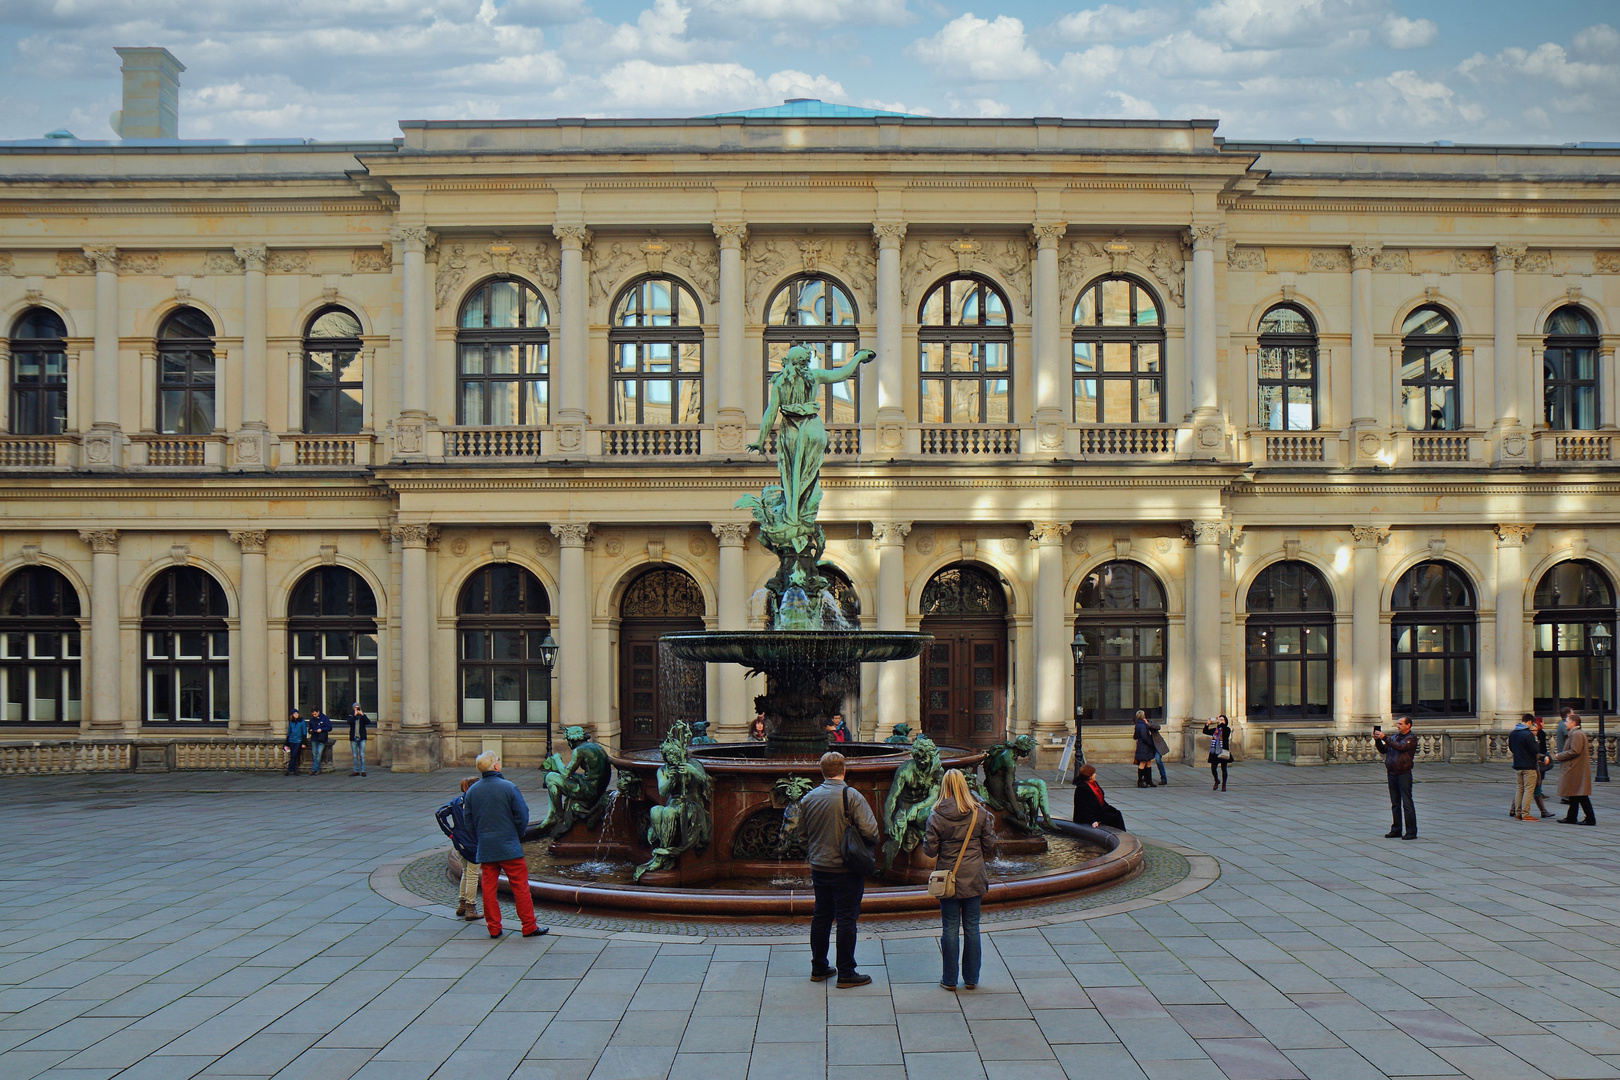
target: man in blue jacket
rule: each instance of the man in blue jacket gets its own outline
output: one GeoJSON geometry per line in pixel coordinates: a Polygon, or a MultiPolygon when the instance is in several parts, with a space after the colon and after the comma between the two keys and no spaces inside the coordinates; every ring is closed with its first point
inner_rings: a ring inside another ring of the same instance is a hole
{"type": "Polygon", "coordinates": [[[308,732],[311,751],[312,775],[320,775],[323,759],[329,743],[332,724],[330,719],[319,706],[312,706],[308,723],[308,732]]]}
{"type": "Polygon", "coordinates": [[[475,764],[482,776],[466,791],[465,804],[477,844],[476,861],[481,867],[481,887],[486,925],[492,938],[502,936],[501,914],[497,893],[498,875],[504,872],[511,887],[524,937],[541,936],[550,928],[537,926],[522,845],[522,837],[528,825],[529,815],[526,803],[516,786],[501,775],[499,761],[495,754],[486,752],[477,757],[475,764]]]}
{"type": "Polygon", "coordinates": [[[287,761],[285,775],[297,775],[302,752],[308,736],[307,724],[294,709],[288,721],[284,743],[287,754],[287,761]]]}
{"type": "Polygon", "coordinates": [[[1542,759],[1533,726],[1534,715],[1526,713],[1507,738],[1517,779],[1517,789],[1512,815],[1521,820],[1532,821],[1540,820],[1536,814],[1531,813],[1531,804],[1540,775],[1539,770],[1542,759]]]}

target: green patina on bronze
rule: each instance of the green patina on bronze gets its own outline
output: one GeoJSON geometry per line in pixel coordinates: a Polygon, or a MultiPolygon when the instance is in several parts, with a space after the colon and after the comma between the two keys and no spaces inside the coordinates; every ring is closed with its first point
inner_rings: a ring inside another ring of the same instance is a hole
{"type": "Polygon", "coordinates": [[[912,851],[922,843],[928,816],[939,796],[944,770],[936,744],[927,735],[919,735],[911,747],[911,757],[897,771],[885,803],[884,832],[887,838],[884,842],[879,865],[879,870],[887,870],[899,854],[912,851]]]}
{"type": "Polygon", "coordinates": [[[988,748],[984,763],[986,800],[991,807],[1003,812],[1003,819],[1027,834],[1040,833],[1042,821],[1050,825],[1051,818],[1046,783],[1038,778],[1017,779],[1018,762],[1037,748],[1032,736],[1022,735],[998,743],[988,748]]]}
{"type": "Polygon", "coordinates": [[[710,801],[712,786],[710,778],[700,763],[688,755],[692,732],[684,721],[678,720],[672,724],[660,748],[664,763],[656,772],[657,791],[664,803],[651,807],[647,839],[653,850],[651,859],[635,868],[634,880],[639,882],[647,872],[672,868],[683,851],[705,848],[712,836],[712,819],[706,804],[710,801]]]}
{"type": "Polygon", "coordinates": [[[547,757],[541,767],[550,807],[549,813],[533,834],[543,837],[555,837],[567,832],[577,820],[585,820],[589,829],[599,829],[608,804],[609,784],[612,771],[607,751],[589,738],[581,726],[568,726],[563,733],[572,751],[566,764],[556,752],[547,757]]]}

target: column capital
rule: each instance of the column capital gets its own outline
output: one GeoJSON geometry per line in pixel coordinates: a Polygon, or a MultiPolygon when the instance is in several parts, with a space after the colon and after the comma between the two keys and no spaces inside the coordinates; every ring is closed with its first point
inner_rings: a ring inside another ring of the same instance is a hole
{"type": "Polygon", "coordinates": [[[878,547],[903,546],[906,536],[911,530],[911,522],[888,522],[874,521],[872,525],[874,542],[878,547]]]}
{"type": "Polygon", "coordinates": [[[721,548],[745,546],[752,526],[751,522],[720,522],[711,524],[712,531],[719,539],[719,544],[721,548]]]}
{"type": "Polygon", "coordinates": [[[392,530],[392,537],[402,543],[405,548],[426,548],[430,542],[437,539],[438,527],[422,523],[408,523],[395,525],[392,530]]]}
{"type": "Polygon", "coordinates": [[[1492,251],[1493,271],[1515,270],[1519,260],[1525,257],[1527,250],[1526,245],[1518,244],[1497,244],[1492,251]]]}
{"type": "Polygon", "coordinates": [[[103,529],[101,530],[79,530],[79,535],[82,541],[91,547],[93,553],[101,554],[106,553],[117,554],[120,529],[103,529]]]}
{"type": "Polygon", "coordinates": [[[564,522],[550,525],[550,531],[558,538],[560,545],[564,548],[583,548],[586,542],[590,539],[592,526],[590,522],[564,522]]]}
{"type": "Polygon", "coordinates": [[[228,532],[229,538],[239,546],[243,554],[262,554],[266,553],[267,535],[266,530],[242,530],[228,532]]]}
{"type": "Polygon", "coordinates": [[[103,246],[99,247],[85,246],[82,250],[86,258],[91,261],[97,273],[107,272],[117,273],[119,269],[119,253],[117,248],[113,246],[103,246]]]}
{"type": "Polygon", "coordinates": [[[564,250],[582,250],[585,245],[589,243],[592,237],[591,229],[583,225],[553,225],[552,233],[559,241],[564,250]]]}
{"type": "Polygon", "coordinates": [[[1351,244],[1349,248],[1352,270],[1369,270],[1373,268],[1373,260],[1382,250],[1382,242],[1364,241],[1351,244]]]}
{"type": "Polygon", "coordinates": [[[1029,236],[1039,249],[1056,249],[1058,243],[1066,233],[1067,222],[1052,222],[1036,223],[1029,229],[1029,236]]]}
{"type": "Polygon", "coordinates": [[[1186,235],[1194,251],[1209,251],[1213,252],[1222,247],[1224,236],[1224,225],[1220,223],[1194,223],[1189,228],[1186,235]]]}
{"type": "Polygon", "coordinates": [[[1218,545],[1222,540],[1227,530],[1226,524],[1219,521],[1195,521],[1190,524],[1190,529],[1195,545],[1218,545]]]}
{"type": "Polygon", "coordinates": [[[902,222],[886,222],[873,224],[873,236],[880,249],[898,249],[903,241],[907,230],[906,224],[902,222]]]}
{"type": "Polygon", "coordinates": [[[1391,534],[1391,527],[1386,527],[1363,525],[1352,526],[1351,532],[1356,547],[1374,548],[1387,541],[1391,534]]]}
{"type": "Polygon", "coordinates": [[[1497,524],[1495,528],[1499,548],[1522,548],[1530,534],[1536,527],[1532,524],[1497,524]]]}
{"type": "Polygon", "coordinates": [[[436,236],[426,226],[396,226],[390,229],[390,239],[404,251],[424,252],[436,242],[436,236]]]}
{"type": "Polygon", "coordinates": [[[1072,525],[1067,522],[1049,522],[1035,521],[1030,532],[1030,538],[1040,546],[1050,546],[1061,545],[1063,537],[1072,530],[1072,525]]]}
{"type": "Polygon", "coordinates": [[[714,222],[712,226],[713,231],[718,240],[721,250],[739,250],[746,241],[748,234],[748,227],[746,223],[736,222],[714,222]]]}
{"type": "Polygon", "coordinates": [[[261,244],[250,244],[233,246],[233,253],[236,259],[242,262],[245,272],[265,272],[268,256],[268,250],[266,246],[261,244]]]}

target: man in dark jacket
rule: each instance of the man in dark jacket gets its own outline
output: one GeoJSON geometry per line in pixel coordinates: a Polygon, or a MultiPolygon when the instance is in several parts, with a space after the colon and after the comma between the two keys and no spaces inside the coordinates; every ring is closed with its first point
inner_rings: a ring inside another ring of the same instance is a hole
{"type": "Polygon", "coordinates": [[[485,751],[474,762],[482,775],[466,792],[465,803],[477,845],[476,860],[481,867],[481,881],[486,923],[491,937],[501,937],[500,910],[497,893],[498,875],[505,873],[513,894],[524,938],[546,934],[550,928],[537,926],[521,840],[530,820],[527,805],[518,789],[501,775],[499,761],[495,754],[485,751]]]}
{"type": "Polygon", "coordinates": [[[1535,821],[1539,819],[1530,809],[1540,774],[1541,754],[1533,727],[1534,715],[1525,713],[1509,735],[1508,744],[1517,781],[1516,795],[1511,814],[1520,820],[1535,821]]]}
{"type": "Polygon", "coordinates": [[[1396,718],[1396,733],[1385,737],[1380,728],[1374,728],[1375,744],[1378,751],[1384,755],[1392,813],[1392,827],[1385,838],[1417,839],[1417,827],[1412,792],[1412,768],[1418,740],[1411,730],[1411,721],[1406,715],[1396,718]]]}
{"type": "Polygon", "coordinates": [[[789,829],[795,828],[806,843],[815,900],[811,920],[812,980],[819,982],[836,973],[838,989],[870,984],[871,977],[855,971],[857,921],[865,884],[864,876],[846,869],[840,852],[847,822],[854,825],[861,836],[874,846],[881,835],[876,819],[864,796],[844,784],[845,758],[838,752],[827,752],[819,761],[825,781],[789,807],[789,829]],[[828,965],[828,951],[834,921],[837,926],[836,970],[828,965]]]}
{"type": "Polygon", "coordinates": [[[310,710],[308,725],[311,749],[312,775],[320,775],[323,757],[326,757],[333,725],[329,716],[318,706],[313,706],[310,710]]]}
{"type": "Polygon", "coordinates": [[[366,776],[365,748],[366,731],[371,722],[369,718],[363,711],[359,703],[355,702],[351,706],[350,712],[347,717],[348,731],[351,748],[351,776],[366,776]]]}

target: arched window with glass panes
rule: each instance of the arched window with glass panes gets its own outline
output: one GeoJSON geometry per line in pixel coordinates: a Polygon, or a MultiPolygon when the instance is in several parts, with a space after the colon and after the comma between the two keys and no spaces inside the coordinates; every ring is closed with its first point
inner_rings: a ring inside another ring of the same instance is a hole
{"type": "MultiPolygon", "coordinates": [[[[764,330],[764,378],[767,395],[770,377],[781,370],[782,356],[794,345],[804,344],[817,353],[816,366],[837,367],[847,363],[859,349],[858,315],[855,302],[846,289],[832,278],[821,274],[802,274],[785,281],[771,296],[766,306],[766,324],[764,330]]],[[[822,386],[821,417],[825,424],[856,424],[859,419],[859,372],[848,380],[822,386]]]]}
{"type": "Polygon", "coordinates": [[[624,288],[613,304],[609,334],[611,359],[610,402],[613,425],[694,425],[702,422],[703,345],[702,312],[696,296],[686,284],[671,277],[653,276],[639,279],[624,288]]]}
{"type": "Polygon", "coordinates": [[[471,291],[462,303],[457,323],[457,421],[463,426],[539,426],[549,424],[549,311],[536,288],[517,278],[504,277],[487,280],[471,291]]]}
{"type": "Polygon", "coordinates": [[[1423,306],[1409,314],[1402,325],[1401,412],[1408,430],[1457,430],[1462,422],[1459,361],[1460,338],[1456,321],[1448,312],[1436,306],[1423,306]]]}
{"type": "Polygon", "coordinates": [[[1328,720],[1332,717],[1334,637],[1333,597],[1321,573],[1308,564],[1297,561],[1276,562],[1262,571],[1251,585],[1246,597],[1246,712],[1250,719],[1264,721],[1286,719],[1328,720]]]}
{"type": "Polygon", "coordinates": [[[373,720],[380,719],[377,606],[374,592],[361,576],[348,568],[338,566],[317,568],[304,576],[295,587],[289,601],[288,626],[292,701],[289,707],[307,711],[318,706],[332,717],[347,715],[350,705],[357,701],[373,720]]]}
{"type": "Polygon", "coordinates": [[[1257,356],[1258,427],[1268,430],[1314,430],[1317,426],[1317,342],[1315,326],[1307,313],[1296,305],[1284,304],[1271,308],[1260,320],[1257,356]]]}
{"type": "Polygon", "coordinates": [[[67,329],[61,317],[49,309],[36,307],[23,313],[13,325],[10,337],[10,383],[9,432],[14,435],[43,436],[63,434],[67,428],[68,384],[66,344],[67,329]]]}
{"type": "Polygon", "coordinates": [[[0,707],[6,724],[79,724],[81,717],[81,683],[80,598],[71,583],[59,572],[46,566],[20,568],[0,585],[0,707]]]}
{"type": "Polygon", "coordinates": [[[356,434],[364,427],[361,324],[352,313],[340,307],[327,307],[314,315],[306,328],[303,346],[304,432],[310,434],[356,434]]]}
{"type": "Polygon", "coordinates": [[[459,642],[459,719],[461,726],[545,728],[550,725],[551,671],[542,661],[542,645],[550,632],[549,596],[537,577],[525,568],[507,563],[490,565],[476,572],[462,588],[458,605],[457,631],[459,642]]]}
{"type": "Polygon", "coordinates": [[[1085,643],[1085,661],[1076,677],[1076,700],[1085,723],[1130,721],[1140,709],[1151,719],[1161,719],[1165,716],[1167,608],[1164,588],[1153,573],[1140,564],[1126,561],[1107,562],[1087,574],[1076,593],[1074,628],[1085,643]]]}
{"type": "Polygon", "coordinates": [[[1475,592],[1467,577],[1452,563],[1428,560],[1407,570],[1397,582],[1391,597],[1392,621],[1392,713],[1418,719],[1474,716],[1476,708],[1477,620],[1475,592]]]}
{"type": "Polygon", "coordinates": [[[1073,312],[1073,417],[1076,424],[1158,424],[1165,420],[1163,309],[1155,293],[1139,280],[1125,275],[1112,275],[1093,282],[1080,294],[1073,312]]]}
{"type": "Polygon", "coordinates": [[[1568,305],[1555,310],[1544,325],[1543,360],[1543,399],[1546,425],[1553,430],[1593,430],[1599,426],[1599,348],[1601,341],[1596,323],[1590,314],[1578,306],[1568,305]]]}
{"type": "Polygon", "coordinates": [[[183,307],[175,310],[162,322],[157,337],[157,429],[160,434],[205,435],[213,432],[216,418],[216,360],[214,341],[215,328],[208,316],[196,308],[183,307]]]}
{"type": "Polygon", "coordinates": [[[1591,648],[1591,632],[1601,624],[1612,636],[1617,632],[1615,589],[1609,577],[1598,565],[1586,560],[1568,560],[1549,568],[1537,583],[1534,595],[1533,706],[1536,712],[1551,717],[1567,706],[1581,713],[1597,712],[1601,700],[1604,711],[1612,713],[1614,706],[1612,665],[1615,661],[1612,647],[1607,660],[1600,660],[1591,648]]]}
{"type": "Polygon", "coordinates": [[[1005,424],[1013,421],[1012,377],[1013,345],[1009,304],[1001,290],[986,278],[969,274],[954,274],[935,284],[924,297],[919,312],[919,420],[926,424],[1005,424]]]}
{"type": "Polygon", "coordinates": [[[170,567],[147,587],[142,608],[143,668],[143,722],[152,725],[225,724],[229,719],[229,635],[226,620],[228,612],[224,589],[206,572],[196,567],[170,567]]]}

